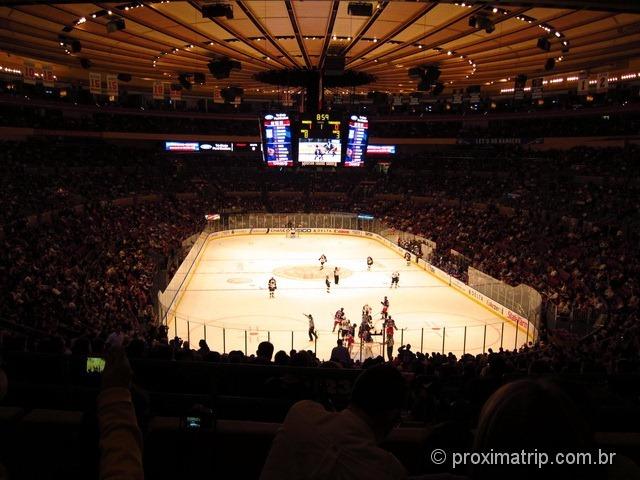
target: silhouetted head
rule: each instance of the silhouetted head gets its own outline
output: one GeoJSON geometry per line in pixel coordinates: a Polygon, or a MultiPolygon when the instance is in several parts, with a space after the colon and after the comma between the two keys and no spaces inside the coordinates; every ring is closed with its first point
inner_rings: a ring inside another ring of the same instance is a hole
{"type": "MultiPolygon", "coordinates": [[[[535,451],[548,453],[551,457],[556,451],[584,451],[591,445],[586,423],[580,415],[577,407],[569,397],[557,386],[549,382],[526,379],[514,382],[503,386],[490,397],[482,408],[473,449],[479,452],[499,451],[506,452],[535,451]]],[[[484,465],[473,467],[473,478],[490,478],[495,479],[510,478],[527,479],[540,478],[542,473],[552,479],[556,473],[563,478],[570,476],[576,478],[595,478],[590,476],[595,469],[591,466],[587,468],[576,465],[563,466],[549,465],[541,470],[535,465],[484,465]]]]}
{"type": "Polygon", "coordinates": [[[258,345],[258,348],[256,354],[258,358],[270,361],[273,355],[274,350],[274,346],[270,342],[264,341],[258,345]]]}
{"type": "Polygon", "coordinates": [[[356,414],[364,417],[374,431],[378,442],[383,440],[397,423],[400,417],[400,412],[404,401],[406,389],[405,381],[399,371],[393,366],[389,364],[380,364],[364,370],[356,380],[352,393],[350,407],[356,414]]]}

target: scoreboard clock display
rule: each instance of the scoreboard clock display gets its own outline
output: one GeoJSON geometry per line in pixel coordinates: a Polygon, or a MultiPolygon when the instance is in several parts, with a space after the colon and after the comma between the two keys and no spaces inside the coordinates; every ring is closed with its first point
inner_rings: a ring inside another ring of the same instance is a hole
{"type": "Polygon", "coordinates": [[[298,132],[298,162],[302,165],[329,166],[335,166],[341,161],[342,149],[342,119],[329,113],[315,113],[311,114],[303,115],[300,120],[298,132]]]}

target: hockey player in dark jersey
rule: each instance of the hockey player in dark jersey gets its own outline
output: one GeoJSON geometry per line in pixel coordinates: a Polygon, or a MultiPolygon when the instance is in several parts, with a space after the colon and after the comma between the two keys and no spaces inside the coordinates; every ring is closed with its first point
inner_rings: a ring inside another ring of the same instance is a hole
{"type": "Polygon", "coordinates": [[[274,298],[274,295],[275,291],[277,288],[276,280],[272,277],[271,277],[268,282],[269,298],[274,298]]]}

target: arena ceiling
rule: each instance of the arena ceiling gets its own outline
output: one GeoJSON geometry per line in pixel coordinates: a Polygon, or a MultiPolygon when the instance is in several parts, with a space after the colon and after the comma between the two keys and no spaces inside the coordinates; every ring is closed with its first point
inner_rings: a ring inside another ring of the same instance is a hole
{"type": "Polygon", "coordinates": [[[195,90],[212,85],[243,87],[247,93],[272,89],[254,78],[255,73],[277,69],[313,69],[323,67],[329,54],[345,54],[347,68],[375,75],[374,82],[357,89],[360,93],[372,90],[406,93],[415,90],[417,80],[409,78],[409,68],[435,64],[441,71],[440,81],[453,88],[471,85],[490,85],[523,73],[530,77],[561,72],[625,70],[640,54],[640,2],[581,2],[573,0],[537,2],[500,1],[488,2],[379,1],[374,3],[371,17],[349,15],[348,1],[240,0],[227,2],[233,7],[233,18],[220,17],[204,18],[201,11],[203,5],[213,2],[193,1],[149,1],[84,3],[19,1],[3,2],[0,8],[0,50],[15,57],[53,64],[59,77],[87,79],[87,72],[80,67],[80,59],[88,59],[94,71],[131,74],[137,82],[157,80],[175,81],[180,73],[207,73],[205,86],[194,86],[195,90]],[[207,67],[210,60],[226,57],[241,63],[241,70],[232,70],[228,79],[214,81],[207,67]],[[107,33],[107,23],[114,18],[124,18],[125,29],[107,33]],[[481,17],[492,26],[488,30],[471,26],[470,17],[481,17]],[[549,40],[549,51],[538,48],[538,40],[543,37],[549,40]],[[544,70],[549,57],[556,60],[555,68],[549,73],[544,70]],[[76,39],[82,48],[74,53],[70,46],[76,39]]]}

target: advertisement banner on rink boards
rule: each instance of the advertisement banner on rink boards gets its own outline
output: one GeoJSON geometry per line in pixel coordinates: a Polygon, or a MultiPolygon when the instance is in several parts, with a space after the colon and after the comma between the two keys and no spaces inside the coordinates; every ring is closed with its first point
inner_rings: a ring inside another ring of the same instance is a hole
{"type": "Polygon", "coordinates": [[[451,279],[451,285],[457,289],[462,291],[465,292],[467,291],[468,287],[465,283],[457,279],[452,276],[451,279]]]}
{"type": "Polygon", "coordinates": [[[164,91],[165,93],[164,84],[160,81],[155,81],[153,84],[153,99],[156,99],[160,100],[164,99],[164,91]]]}
{"type": "Polygon", "coordinates": [[[89,75],[90,88],[90,92],[93,94],[102,94],[102,77],[100,73],[96,73],[92,72],[89,75]]]}
{"type": "Polygon", "coordinates": [[[54,78],[53,69],[51,65],[44,65],[43,68],[43,86],[48,87],[54,87],[54,78]]]}
{"type": "MultiPolygon", "coordinates": [[[[522,328],[527,330],[529,323],[524,317],[519,315],[507,308],[503,306],[504,315],[506,318],[512,321],[522,328]]],[[[529,332],[532,333],[534,332],[529,332]]]]}
{"type": "Polygon", "coordinates": [[[35,85],[36,81],[36,76],[35,67],[33,63],[26,63],[24,64],[23,73],[23,82],[27,84],[35,85]]]}
{"type": "Polygon", "coordinates": [[[430,265],[431,268],[433,269],[432,272],[435,276],[449,284],[451,278],[450,275],[434,266],[430,265]]]}
{"type": "Polygon", "coordinates": [[[597,81],[596,92],[599,93],[604,93],[608,91],[609,87],[609,78],[608,80],[609,74],[607,73],[602,73],[597,75],[597,81]]]}
{"type": "Polygon", "coordinates": [[[118,95],[118,82],[117,75],[113,75],[109,74],[111,75],[106,75],[107,93],[107,95],[117,97],[118,95]]]}

